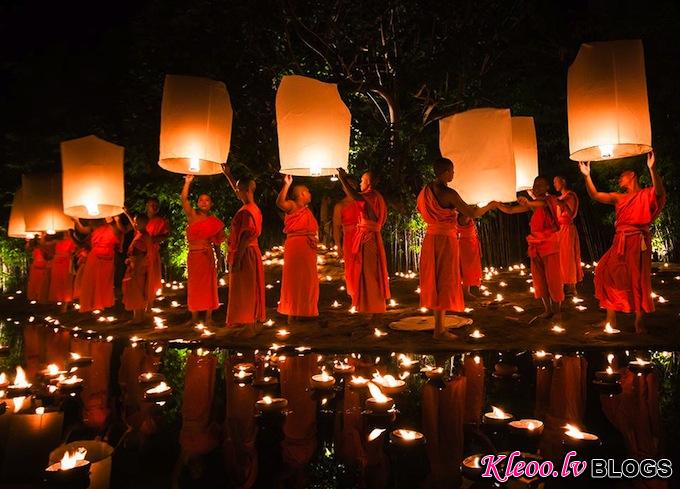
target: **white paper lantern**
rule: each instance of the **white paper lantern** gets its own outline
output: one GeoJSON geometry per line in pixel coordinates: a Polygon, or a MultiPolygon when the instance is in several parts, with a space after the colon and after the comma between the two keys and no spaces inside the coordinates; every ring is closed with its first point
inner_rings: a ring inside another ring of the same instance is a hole
{"type": "Polygon", "coordinates": [[[23,191],[19,188],[14,195],[8,223],[7,233],[9,237],[20,238],[32,237],[33,233],[26,232],[25,222],[24,218],[23,201],[22,195],[23,191]]]}
{"type": "Polygon", "coordinates": [[[72,220],[64,214],[62,200],[62,183],[60,174],[31,174],[22,176],[22,204],[26,231],[31,233],[44,232],[50,234],[72,228],[73,224],[72,220]]]}
{"type": "Polygon", "coordinates": [[[536,135],[534,121],[533,117],[524,117],[514,116],[512,120],[513,148],[516,171],[516,191],[522,191],[532,188],[534,179],[538,176],[538,156],[536,135]]]}
{"type": "Polygon", "coordinates": [[[341,98],[336,85],[301,76],[284,76],[279,86],[276,97],[276,114],[281,173],[302,176],[318,176],[335,174],[337,168],[347,169],[349,153],[351,114],[341,98]]]}

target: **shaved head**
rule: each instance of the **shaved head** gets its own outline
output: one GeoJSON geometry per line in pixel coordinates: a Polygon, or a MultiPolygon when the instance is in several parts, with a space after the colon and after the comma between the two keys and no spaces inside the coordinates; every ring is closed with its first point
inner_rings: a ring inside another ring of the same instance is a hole
{"type": "Polygon", "coordinates": [[[450,159],[441,157],[437,159],[433,162],[433,169],[436,177],[439,177],[446,172],[451,170],[453,167],[453,163],[450,159]]]}
{"type": "Polygon", "coordinates": [[[237,185],[238,189],[242,191],[254,191],[256,188],[256,183],[254,179],[250,177],[246,177],[238,180],[237,185]]]}

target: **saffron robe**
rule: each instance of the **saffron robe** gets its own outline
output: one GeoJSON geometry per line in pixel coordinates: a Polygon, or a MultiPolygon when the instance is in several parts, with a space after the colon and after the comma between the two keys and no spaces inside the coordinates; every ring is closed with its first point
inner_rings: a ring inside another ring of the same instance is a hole
{"type": "Polygon", "coordinates": [[[201,220],[196,221],[188,225],[186,229],[186,235],[188,243],[187,272],[188,277],[187,288],[188,307],[189,311],[211,311],[219,307],[216,260],[212,245],[221,243],[224,239],[224,223],[216,217],[211,215],[201,220]]]}
{"type": "Polygon", "coordinates": [[[54,254],[51,264],[51,269],[49,293],[49,300],[52,302],[71,302],[73,299],[74,275],[72,259],[77,246],[70,237],[55,242],[54,254]]]}
{"type": "Polygon", "coordinates": [[[81,247],[76,254],[76,272],[74,280],[73,289],[73,298],[77,300],[80,296],[80,291],[82,287],[82,279],[85,268],[85,264],[89,253],[89,248],[81,247]]]}
{"type": "Polygon", "coordinates": [[[622,197],[616,205],[616,233],[611,247],[600,260],[595,271],[595,296],[599,299],[600,307],[628,313],[643,311],[648,313],[654,311],[654,305],[651,296],[651,237],[649,226],[659,215],[665,204],[665,199],[660,199],[656,195],[652,187],[622,197]]]}
{"type": "Polygon", "coordinates": [[[442,310],[461,311],[465,308],[461,284],[459,254],[459,243],[457,235],[457,210],[442,208],[430,186],[425,186],[417,197],[417,208],[423,219],[427,224],[427,229],[422,245],[420,259],[420,305],[434,310],[442,310]]]}
{"type": "Polygon", "coordinates": [[[477,227],[474,219],[468,219],[467,224],[463,225],[459,219],[457,224],[458,230],[461,276],[463,286],[474,286],[479,287],[481,284],[482,273],[481,254],[481,246],[478,238],[477,227]]]}
{"type": "Polygon", "coordinates": [[[341,221],[343,233],[342,240],[342,246],[344,262],[346,289],[349,296],[353,296],[352,283],[349,277],[358,272],[349,268],[356,266],[353,257],[353,248],[355,236],[360,214],[359,207],[355,201],[341,208],[341,221]]]}
{"type": "MultiPolygon", "coordinates": [[[[153,301],[157,291],[162,288],[162,271],[160,253],[160,243],[152,241],[147,251],[147,283],[148,291],[146,295],[150,305],[153,301]]],[[[167,236],[170,232],[168,220],[160,216],[155,216],[148,220],[146,227],[146,232],[153,238],[161,236],[167,236]]]]}
{"type": "Polygon", "coordinates": [[[284,245],[284,260],[281,287],[280,301],[277,309],[279,313],[299,317],[314,317],[318,315],[319,281],[317,270],[317,237],[318,225],[314,216],[309,208],[305,207],[285,215],[284,221],[284,232],[287,236],[284,245]]]}
{"type": "Polygon", "coordinates": [[[50,259],[48,247],[43,245],[39,245],[32,249],[32,261],[29,272],[27,291],[27,296],[30,301],[36,301],[39,303],[47,303],[49,300],[50,276],[50,259]]]}
{"type": "Polygon", "coordinates": [[[381,194],[373,189],[361,193],[364,199],[356,202],[359,209],[359,220],[353,242],[351,266],[347,269],[350,273],[351,290],[353,290],[352,303],[360,313],[381,313],[386,311],[386,300],[390,298],[389,280],[386,257],[381,233],[381,229],[387,219],[387,209],[386,204],[381,194]],[[377,219],[376,221],[369,219],[369,209],[377,219]]]}
{"type": "Polygon", "coordinates": [[[229,284],[227,314],[226,322],[228,326],[243,324],[249,324],[265,320],[265,295],[264,272],[261,253],[258,243],[258,239],[262,230],[262,214],[257,204],[245,204],[237,212],[232,220],[228,243],[229,284]],[[238,263],[237,270],[234,266],[234,258],[242,240],[247,240],[246,247],[238,263]]]}
{"type": "Polygon", "coordinates": [[[574,204],[571,214],[565,209],[557,208],[557,218],[559,226],[560,259],[562,278],[563,284],[575,284],[582,281],[583,277],[583,272],[581,266],[581,259],[579,237],[577,229],[573,222],[578,212],[579,202],[577,195],[573,191],[569,191],[565,196],[559,198],[559,200],[570,200],[574,204]]]}
{"type": "Polygon", "coordinates": [[[127,266],[122,283],[122,287],[123,303],[126,310],[131,311],[145,309],[150,300],[147,294],[152,290],[148,285],[149,261],[149,251],[154,248],[149,234],[137,232],[129,246],[126,261],[127,266]]]}
{"type": "Polygon", "coordinates": [[[93,230],[90,236],[91,242],[91,249],[85,262],[80,287],[80,312],[82,313],[94,310],[101,310],[114,305],[114,266],[115,248],[121,243],[111,224],[104,224],[93,230]]]}
{"type": "Polygon", "coordinates": [[[109,398],[110,363],[113,346],[113,342],[91,340],[78,338],[71,338],[71,350],[79,355],[92,357],[93,361],[90,367],[78,370],[78,376],[83,378],[83,389],[80,396],[84,406],[83,421],[87,427],[100,430],[105,426],[110,411],[109,398]]]}
{"type": "Polygon", "coordinates": [[[564,300],[564,294],[560,261],[560,247],[558,227],[556,219],[556,205],[553,197],[547,196],[545,200],[546,206],[534,209],[530,222],[530,234],[527,238],[528,246],[528,253],[531,260],[531,268],[535,298],[549,298],[557,302],[564,300]]]}
{"type": "Polygon", "coordinates": [[[212,353],[202,356],[193,353],[187,358],[182,408],[182,427],[180,433],[180,444],[185,455],[189,458],[206,454],[213,450],[218,445],[218,430],[213,418],[212,411],[216,375],[217,359],[212,353]]]}

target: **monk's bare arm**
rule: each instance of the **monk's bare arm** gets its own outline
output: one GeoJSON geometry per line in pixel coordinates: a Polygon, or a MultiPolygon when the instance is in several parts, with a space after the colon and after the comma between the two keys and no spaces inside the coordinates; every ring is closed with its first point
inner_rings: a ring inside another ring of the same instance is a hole
{"type": "Polygon", "coordinates": [[[525,197],[520,197],[516,200],[521,207],[524,207],[530,210],[546,206],[546,201],[539,199],[534,200],[530,200],[525,197]]]}
{"type": "Polygon", "coordinates": [[[342,187],[347,196],[351,198],[356,201],[361,201],[365,200],[359,191],[353,188],[348,184],[346,179],[347,173],[343,168],[338,168],[338,176],[342,187]]]}
{"type": "Polygon", "coordinates": [[[288,213],[294,210],[294,204],[287,200],[288,193],[292,184],[292,175],[285,175],[283,185],[278,195],[276,202],[277,207],[285,213],[288,213]]]}
{"type": "Polygon", "coordinates": [[[666,197],[666,190],[661,178],[658,174],[656,168],[655,155],[653,151],[647,154],[647,163],[656,197],[661,199],[666,197]]]}
{"type": "Polygon", "coordinates": [[[464,201],[455,189],[446,188],[444,194],[445,201],[449,206],[454,208],[467,217],[472,218],[478,218],[482,216],[490,210],[496,208],[497,204],[493,202],[488,203],[486,206],[482,207],[471,206],[464,201]]]}
{"type": "Polygon", "coordinates": [[[229,167],[227,163],[222,163],[221,166],[222,171],[234,192],[237,192],[237,182],[231,173],[230,167],[229,167]]]}
{"type": "Polygon", "coordinates": [[[183,209],[190,222],[195,218],[195,211],[192,206],[189,200],[189,189],[191,184],[193,180],[193,175],[185,175],[184,180],[184,184],[180,195],[183,209]]]}
{"type": "Polygon", "coordinates": [[[576,203],[576,198],[573,194],[569,194],[567,198],[563,199],[564,200],[556,199],[557,205],[567,212],[570,219],[574,219],[577,206],[576,203]]]}
{"type": "Polygon", "coordinates": [[[337,250],[341,254],[342,252],[342,245],[341,241],[342,231],[342,206],[339,202],[334,206],[332,222],[333,236],[333,240],[337,250]]]}
{"type": "Polygon", "coordinates": [[[81,222],[79,218],[75,217],[72,218],[72,219],[74,223],[75,230],[82,234],[90,234],[92,230],[89,226],[84,226],[81,222]]]}
{"type": "Polygon", "coordinates": [[[522,205],[510,206],[503,204],[499,204],[498,209],[502,212],[506,214],[516,214],[528,212],[530,211],[530,208],[522,205]]]}
{"type": "Polygon", "coordinates": [[[586,184],[586,188],[590,197],[595,201],[606,204],[615,204],[618,198],[618,194],[612,193],[607,193],[598,191],[591,177],[590,168],[590,162],[579,162],[579,167],[581,172],[584,176],[586,184]]]}

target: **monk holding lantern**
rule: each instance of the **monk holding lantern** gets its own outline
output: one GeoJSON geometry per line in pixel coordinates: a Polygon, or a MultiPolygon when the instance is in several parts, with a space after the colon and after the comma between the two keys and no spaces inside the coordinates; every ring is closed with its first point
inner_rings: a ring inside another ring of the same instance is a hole
{"type": "Polygon", "coordinates": [[[573,222],[578,213],[579,205],[579,199],[575,192],[569,189],[566,179],[562,176],[556,176],[553,180],[553,184],[559,195],[556,202],[557,206],[560,242],[560,259],[562,275],[562,279],[567,289],[567,294],[576,295],[576,284],[582,281],[583,277],[583,272],[581,266],[581,259],[579,237],[577,229],[573,222]]]}
{"type": "Polygon", "coordinates": [[[147,252],[148,271],[147,286],[148,290],[146,294],[148,304],[148,308],[150,308],[158,291],[162,289],[162,271],[160,253],[160,248],[161,244],[170,234],[170,227],[167,219],[159,215],[159,200],[155,197],[149,197],[146,202],[145,207],[145,211],[147,219],[146,226],[146,232],[151,238],[149,248],[147,252]]]}

